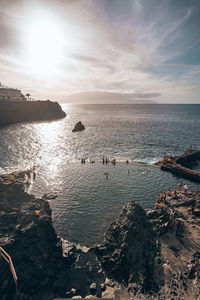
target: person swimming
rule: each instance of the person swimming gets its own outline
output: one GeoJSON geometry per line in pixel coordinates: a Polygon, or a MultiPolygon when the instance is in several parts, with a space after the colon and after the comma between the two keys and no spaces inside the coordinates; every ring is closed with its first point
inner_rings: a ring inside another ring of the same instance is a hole
{"type": "Polygon", "coordinates": [[[104,174],[106,177],[107,180],[109,177],[108,178],[109,174],[110,173],[106,172],[104,174]]]}

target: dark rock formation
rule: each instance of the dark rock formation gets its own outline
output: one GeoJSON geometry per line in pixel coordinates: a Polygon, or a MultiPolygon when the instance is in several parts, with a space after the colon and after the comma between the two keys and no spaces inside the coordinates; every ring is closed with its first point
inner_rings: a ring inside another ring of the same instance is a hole
{"type": "Polygon", "coordinates": [[[94,280],[97,284],[96,292],[100,298],[101,292],[100,285],[105,281],[105,277],[101,270],[95,254],[87,249],[79,247],[67,241],[62,241],[57,236],[53,227],[51,216],[51,210],[48,199],[55,198],[56,195],[46,194],[41,198],[37,198],[24,192],[24,178],[26,173],[29,178],[33,171],[29,170],[24,172],[16,172],[5,175],[0,175],[0,246],[11,256],[18,278],[18,284],[20,293],[30,296],[35,300],[50,300],[54,298],[64,298],[71,295],[71,289],[75,288],[77,291],[76,295],[81,295],[85,296],[90,294],[90,287],[94,280]]]}
{"type": "Polygon", "coordinates": [[[85,126],[83,125],[81,121],[79,121],[75,126],[73,130],[71,131],[74,132],[81,131],[85,130],[85,126]]]}
{"type": "Polygon", "coordinates": [[[59,104],[56,102],[52,102],[48,100],[46,101],[4,101],[0,102],[0,125],[3,125],[11,123],[22,122],[42,121],[51,120],[62,118],[64,118],[66,115],[59,104]]]}
{"type": "Polygon", "coordinates": [[[19,289],[23,293],[31,296],[35,299],[52,299],[54,295],[64,296],[67,289],[67,284],[64,279],[66,270],[71,262],[67,264],[62,254],[62,245],[61,240],[57,238],[55,231],[52,224],[51,215],[51,211],[48,200],[41,198],[37,198],[24,192],[22,181],[25,173],[12,173],[12,174],[0,176],[0,244],[5,251],[11,256],[14,264],[19,281],[18,283],[19,289]]]}
{"type": "Polygon", "coordinates": [[[120,283],[131,286],[132,283],[142,284],[143,288],[147,290],[151,288],[155,285],[154,278],[154,263],[157,249],[156,242],[156,232],[154,232],[145,212],[139,205],[134,202],[130,202],[122,211],[118,220],[111,224],[105,236],[103,245],[96,248],[97,255],[102,265],[102,267],[108,277],[113,279],[120,283]]]}

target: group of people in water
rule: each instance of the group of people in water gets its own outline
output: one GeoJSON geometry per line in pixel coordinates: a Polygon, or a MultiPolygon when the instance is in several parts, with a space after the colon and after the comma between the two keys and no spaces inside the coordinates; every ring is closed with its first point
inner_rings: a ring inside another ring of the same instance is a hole
{"type": "MultiPolygon", "coordinates": [[[[115,158],[111,160],[107,158],[104,158],[103,156],[102,163],[102,164],[106,164],[106,165],[110,162],[114,165],[116,165],[116,159],[115,158]]],[[[86,159],[84,158],[82,158],[81,161],[81,163],[84,163],[82,164],[86,163],[86,159]]],[[[95,160],[94,159],[90,159],[89,162],[91,163],[95,163],[95,160]]],[[[129,164],[129,160],[126,160],[126,164],[129,164]]]]}
{"type": "MultiPolygon", "coordinates": [[[[87,161],[91,164],[94,164],[96,162],[102,162],[103,166],[105,164],[111,163],[114,167],[115,166],[117,162],[115,158],[114,159],[110,159],[103,157],[102,160],[95,161],[95,160],[90,158],[89,160],[84,158],[81,158],[81,164],[85,164],[87,161]]],[[[147,174],[145,173],[150,172],[150,169],[148,168],[144,170],[143,169],[142,174],[147,174]]],[[[126,163],[124,164],[129,165],[129,163],[130,163],[128,159],[127,158],[124,162],[120,161],[120,163],[126,163]]],[[[106,172],[104,174],[107,180],[109,178],[109,174],[110,173],[106,172]]],[[[131,170],[128,169],[127,171],[126,169],[126,173],[129,174],[131,173],[131,170]]]]}

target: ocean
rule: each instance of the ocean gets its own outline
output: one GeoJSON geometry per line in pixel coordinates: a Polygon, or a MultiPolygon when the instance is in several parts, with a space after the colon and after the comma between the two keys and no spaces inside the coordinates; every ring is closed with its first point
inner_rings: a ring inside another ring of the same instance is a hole
{"type": "MultiPolygon", "coordinates": [[[[36,167],[37,176],[30,192],[38,196],[48,193],[56,194],[57,198],[51,200],[52,215],[55,228],[58,235],[65,239],[88,246],[100,243],[108,225],[117,218],[123,206],[132,200],[137,201],[144,209],[153,208],[158,193],[175,189],[181,179],[154,166],[155,162],[161,159],[167,154],[182,154],[191,144],[200,150],[200,105],[170,105],[148,104],[142,105],[136,104],[128,105],[72,105],[62,104],[63,110],[68,114],[65,119],[50,122],[34,123],[19,123],[0,127],[0,174],[18,170],[23,170],[36,167]],[[86,129],[82,132],[72,133],[73,126],[80,120],[84,124],[86,129]],[[102,157],[116,160],[116,165],[110,164],[102,164],[102,157]],[[81,164],[80,159],[85,158],[87,163],[81,164]],[[95,163],[90,163],[90,159],[95,160],[95,163]],[[127,159],[130,164],[125,164],[127,159]],[[105,173],[108,173],[107,179],[105,173]]],[[[200,190],[200,184],[183,179],[182,182],[187,184],[189,189],[200,190]]]]}

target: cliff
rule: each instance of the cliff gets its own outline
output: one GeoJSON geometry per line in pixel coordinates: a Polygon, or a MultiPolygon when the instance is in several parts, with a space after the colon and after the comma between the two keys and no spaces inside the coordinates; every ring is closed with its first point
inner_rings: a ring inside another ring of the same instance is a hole
{"type": "MultiPolygon", "coordinates": [[[[22,172],[16,172],[9,174],[0,175],[0,246],[11,256],[18,278],[18,287],[20,295],[25,295],[33,300],[51,300],[57,298],[71,297],[75,295],[81,295],[86,296],[92,292],[90,287],[94,280],[98,284],[97,288],[93,289],[96,294],[101,296],[100,284],[106,280],[94,253],[88,248],[75,245],[65,240],[64,241],[57,237],[53,226],[49,201],[55,197],[55,195],[45,194],[42,198],[37,198],[32,195],[25,193],[24,188],[28,183],[24,184],[25,173],[29,178],[34,176],[32,169],[22,172]]],[[[5,277],[7,275],[1,273],[1,263],[0,266],[0,296],[1,294],[1,279],[10,279],[5,277]]],[[[4,294],[9,293],[12,287],[8,285],[8,290],[4,290],[4,294]]],[[[7,299],[15,300],[15,298],[3,298],[7,299]]]]}
{"type": "Polygon", "coordinates": [[[67,115],[65,113],[62,109],[60,105],[56,102],[52,102],[48,100],[46,101],[1,101],[0,104],[0,125],[19,122],[36,121],[41,121],[52,120],[56,119],[63,118],[67,115]]]}
{"type": "MultiPolygon", "coordinates": [[[[57,236],[53,227],[51,217],[51,211],[47,197],[40,198],[36,198],[32,195],[27,194],[23,190],[23,181],[25,172],[15,173],[0,176],[0,245],[11,257],[19,280],[18,285],[20,292],[30,296],[34,299],[52,299],[55,295],[64,296],[67,289],[67,284],[65,279],[66,273],[71,263],[75,258],[75,254],[72,260],[68,257],[64,258],[62,254],[62,245],[61,241],[57,236]]],[[[28,170],[27,174],[31,174],[28,170]]]]}

